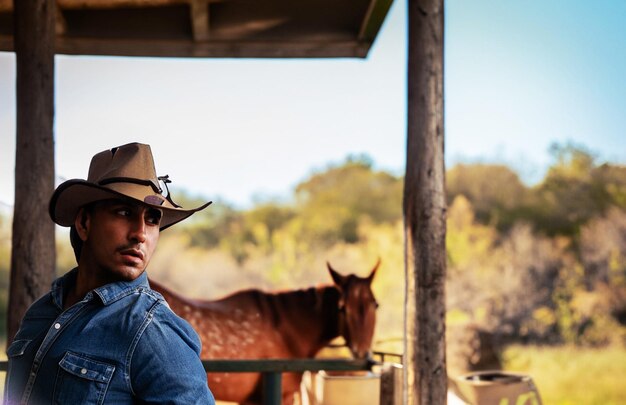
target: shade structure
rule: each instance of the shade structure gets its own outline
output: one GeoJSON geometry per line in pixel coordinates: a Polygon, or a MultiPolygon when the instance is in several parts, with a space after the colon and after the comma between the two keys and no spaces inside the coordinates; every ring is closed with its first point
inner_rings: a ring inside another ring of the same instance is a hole
{"type": "MultiPolygon", "coordinates": [[[[393,0],[138,0],[55,0],[55,54],[87,55],[190,57],[231,57],[235,58],[270,57],[280,58],[301,57],[366,57],[379,31],[393,0]]],[[[0,0],[0,51],[13,51],[13,0],[0,0]]]]}

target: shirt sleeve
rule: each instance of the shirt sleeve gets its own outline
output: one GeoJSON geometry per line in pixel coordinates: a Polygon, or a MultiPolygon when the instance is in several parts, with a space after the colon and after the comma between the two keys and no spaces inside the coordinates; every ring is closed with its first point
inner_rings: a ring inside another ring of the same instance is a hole
{"type": "Polygon", "coordinates": [[[197,334],[188,323],[177,316],[165,304],[159,303],[152,313],[147,325],[141,334],[131,358],[130,369],[131,385],[134,395],[143,402],[151,404],[215,404],[213,396],[209,389],[207,382],[207,375],[203,367],[199,356],[201,343],[197,334]]]}

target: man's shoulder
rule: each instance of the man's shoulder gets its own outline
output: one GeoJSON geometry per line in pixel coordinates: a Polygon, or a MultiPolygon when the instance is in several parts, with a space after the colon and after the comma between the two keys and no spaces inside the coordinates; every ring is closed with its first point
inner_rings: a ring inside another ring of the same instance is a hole
{"type": "Polygon", "coordinates": [[[156,316],[163,317],[163,316],[170,317],[175,317],[177,316],[171,309],[168,303],[164,297],[158,292],[148,287],[143,287],[139,290],[143,300],[152,303],[151,307],[151,311],[155,317],[156,316]]]}
{"type": "Polygon", "coordinates": [[[187,327],[191,328],[188,322],[181,317],[173,311],[165,298],[158,292],[150,289],[149,292],[145,292],[153,299],[154,299],[156,304],[154,308],[154,316],[162,320],[166,320],[173,323],[177,325],[181,325],[186,328],[187,327]]]}
{"type": "Polygon", "coordinates": [[[171,328],[177,330],[179,334],[189,335],[194,337],[198,335],[189,322],[180,316],[172,310],[167,301],[160,293],[154,290],[150,290],[145,294],[148,294],[154,299],[156,304],[153,308],[152,314],[156,321],[167,325],[171,328]]]}
{"type": "Polygon", "coordinates": [[[167,340],[172,344],[176,341],[184,341],[186,346],[192,347],[194,351],[199,352],[200,348],[200,340],[198,334],[188,322],[172,311],[167,302],[157,291],[151,291],[149,295],[156,298],[155,304],[150,308],[150,320],[143,333],[143,343],[155,344],[154,338],[158,341],[167,340]]]}
{"type": "Polygon", "coordinates": [[[24,317],[39,317],[43,315],[49,314],[54,317],[59,310],[55,307],[52,299],[52,295],[51,291],[49,291],[43,295],[33,302],[27,310],[24,317]]]}
{"type": "Polygon", "coordinates": [[[165,305],[169,307],[164,297],[158,292],[147,286],[142,288],[142,292],[143,292],[151,298],[157,301],[162,301],[165,305]]]}

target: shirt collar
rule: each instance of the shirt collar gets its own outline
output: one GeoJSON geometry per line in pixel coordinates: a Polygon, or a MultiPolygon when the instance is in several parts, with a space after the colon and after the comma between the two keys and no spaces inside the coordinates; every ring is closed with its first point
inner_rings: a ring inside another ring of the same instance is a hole
{"type": "Polygon", "coordinates": [[[149,289],[148,278],[145,270],[141,275],[134,280],[130,281],[121,281],[107,284],[93,290],[100,298],[105,306],[121,298],[130,294],[140,288],[145,286],[145,289],[149,289]]]}
{"type": "MultiPolygon", "coordinates": [[[[149,285],[146,270],[141,275],[134,280],[130,281],[121,281],[110,283],[92,290],[94,294],[98,295],[105,306],[131,293],[139,288],[149,289],[149,285]]],[[[63,298],[65,294],[75,284],[78,269],[74,268],[63,276],[57,279],[53,282],[51,292],[53,301],[59,308],[63,308],[63,298]]]]}

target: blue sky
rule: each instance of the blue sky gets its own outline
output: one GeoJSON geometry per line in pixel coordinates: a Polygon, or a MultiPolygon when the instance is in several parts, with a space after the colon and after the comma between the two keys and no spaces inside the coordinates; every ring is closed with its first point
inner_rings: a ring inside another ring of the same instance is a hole
{"type": "Polygon", "coordinates": [[[502,159],[517,167],[529,181],[540,179],[549,161],[548,147],[551,142],[571,142],[584,145],[598,153],[600,158],[622,163],[626,162],[626,33],[626,2],[618,0],[592,2],[551,0],[515,2],[511,1],[447,2],[446,61],[446,132],[449,163],[461,158],[493,160],[502,159]]]}
{"type": "MultiPolygon", "coordinates": [[[[91,156],[104,149],[135,140],[151,144],[159,174],[169,174],[177,186],[212,199],[223,198],[242,207],[259,197],[290,195],[291,188],[312,172],[352,154],[367,153],[379,168],[404,173],[406,130],[406,1],[395,1],[368,59],[284,60],[111,58],[56,56],[55,134],[57,175],[62,178],[85,178],[91,156]]],[[[547,151],[552,142],[571,142],[588,147],[599,159],[626,164],[626,2],[620,0],[579,1],[446,1],[445,64],[445,105],[446,165],[474,161],[508,163],[529,183],[539,181],[551,159],[547,151]]],[[[0,202],[13,202],[15,137],[15,55],[0,52],[0,202]]]]}

